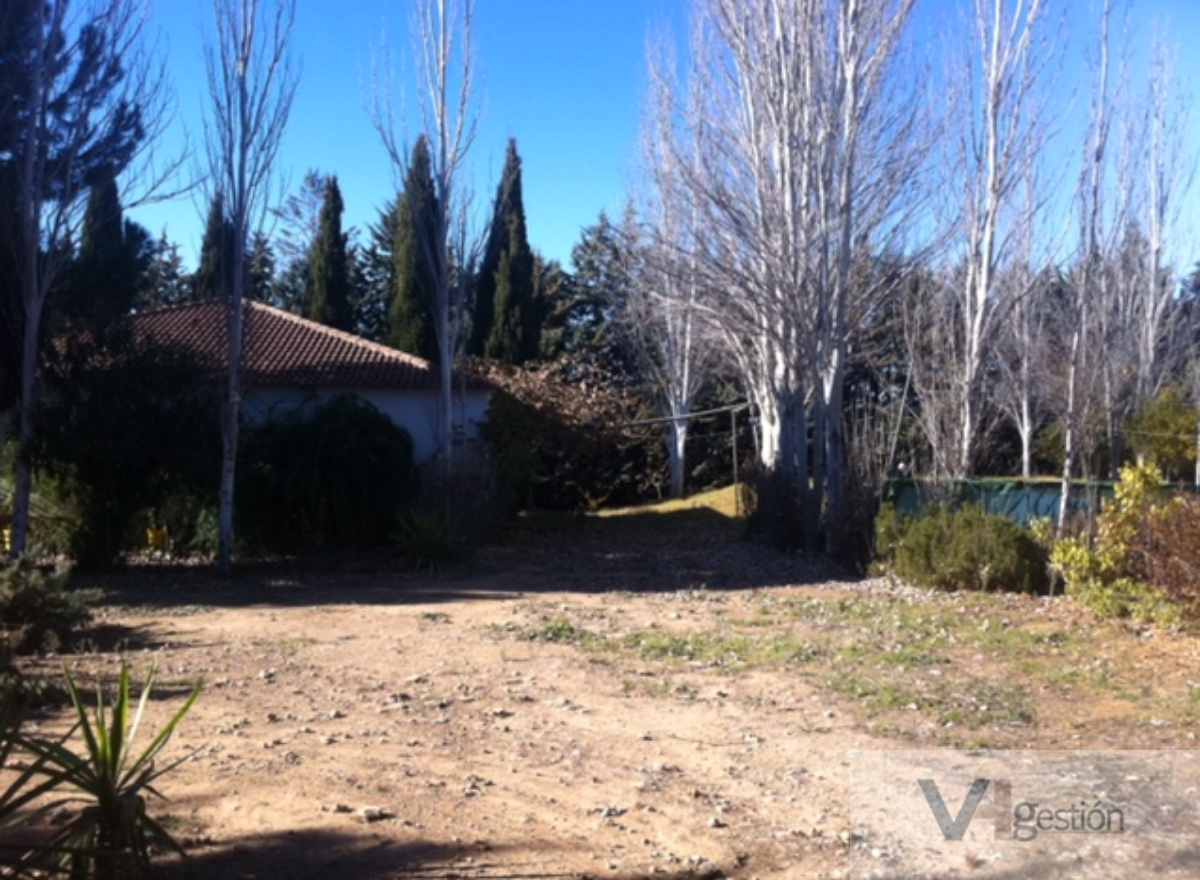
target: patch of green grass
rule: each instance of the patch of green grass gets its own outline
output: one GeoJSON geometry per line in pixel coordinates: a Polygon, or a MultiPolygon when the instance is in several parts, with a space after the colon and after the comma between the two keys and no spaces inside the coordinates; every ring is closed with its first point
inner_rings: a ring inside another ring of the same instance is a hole
{"type": "Polygon", "coordinates": [[[569,644],[581,646],[596,644],[603,641],[603,637],[576,626],[568,619],[563,617],[550,620],[540,627],[523,629],[517,631],[518,638],[525,641],[538,641],[556,644],[569,644]]]}
{"type": "Polygon", "coordinates": [[[699,695],[699,688],[689,682],[678,682],[668,677],[662,678],[653,678],[623,679],[621,683],[621,695],[628,697],[642,696],[653,700],[676,699],[687,701],[695,700],[699,695]]]}
{"type": "Polygon", "coordinates": [[[821,647],[812,642],[779,636],[767,640],[760,645],[760,653],[771,661],[785,664],[804,663],[813,663],[827,654],[821,647]]]}
{"type": "Polygon", "coordinates": [[[1002,596],[977,594],[925,599],[919,596],[835,595],[828,597],[780,598],[774,595],[750,597],[741,605],[727,594],[699,590],[677,594],[676,601],[705,603],[687,610],[692,626],[683,632],[653,622],[618,634],[610,620],[602,631],[589,631],[565,618],[546,619],[531,629],[506,625],[507,636],[600,650],[616,671],[634,663],[648,674],[622,682],[622,693],[657,699],[689,699],[695,688],[671,681],[665,673],[686,664],[697,668],[695,675],[736,676],[748,669],[779,671],[842,698],[872,728],[893,728],[902,736],[933,736],[939,743],[966,746],[982,741],[1001,748],[1067,723],[1059,718],[1038,719],[1039,700],[1066,693],[1088,718],[1093,699],[1126,699],[1137,714],[1167,720],[1179,730],[1200,715],[1200,688],[1172,688],[1148,676],[1127,654],[1121,631],[1085,622],[1076,628],[1057,613],[1033,614],[1036,605],[1002,596]],[[722,618],[716,605],[730,610],[722,618]]]}
{"type": "Polygon", "coordinates": [[[905,709],[912,707],[919,709],[923,701],[920,696],[909,690],[892,683],[885,683],[874,692],[867,701],[868,709],[874,711],[883,711],[905,709]]]}
{"type": "Polygon", "coordinates": [[[302,635],[286,639],[280,642],[276,645],[276,649],[282,654],[287,655],[294,655],[304,648],[312,645],[316,643],[315,639],[303,634],[302,635]]]}
{"type": "Polygon", "coordinates": [[[904,668],[922,668],[951,663],[948,658],[934,653],[921,645],[905,644],[897,644],[889,651],[881,656],[882,662],[887,664],[904,668]]]}
{"type": "Polygon", "coordinates": [[[672,660],[695,661],[711,663],[736,662],[747,652],[750,641],[744,638],[729,642],[719,636],[704,633],[684,635],[661,633],[634,633],[623,639],[623,645],[644,660],[672,660]]]}

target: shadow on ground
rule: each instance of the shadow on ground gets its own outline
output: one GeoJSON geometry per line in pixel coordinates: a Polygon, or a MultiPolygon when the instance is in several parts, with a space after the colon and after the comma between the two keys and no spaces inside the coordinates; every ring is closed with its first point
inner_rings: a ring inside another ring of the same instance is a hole
{"type": "Polygon", "coordinates": [[[305,606],[328,604],[423,605],[454,601],[505,600],[524,594],[546,592],[673,592],[683,590],[741,590],[855,580],[848,573],[824,560],[776,551],[746,537],[744,524],[706,509],[673,513],[610,517],[529,517],[507,525],[464,563],[438,573],[414,572],[393,555],[377,554],[308,557],[239,564],[229,576],[203,565],[137,564],[108,575],[78,576],[77,585],[104,590],[106,606],[169,609],[182,615],[208,607],[305,606]]]}
{"type": "MultiPolygon", "coordinates": [[[[446,846],[422,842],[399,842],[382,835],[372,838],[363,833],[340,833],[325,831],[298,831],[247,837],[211,848],[192,849],[186,859],[173,858],[156,862],[152,875],[157,880],[208,880],[212,878],[286,878],[290,880],[395,880],[417,878],[478,878],[482,880],[584,880],[593,874],[552,867],[556,861],[569,861],[571,853],[555,859],[558,847],[523,844],[520,853],[500,847],[477,845],[446,846]]],[[[722,872],[687,869],[676,872],[664,871],[651,875],[641,871],[630,873],[603,868],[605,880],[711,880],[725,876],[722,872]]]]}

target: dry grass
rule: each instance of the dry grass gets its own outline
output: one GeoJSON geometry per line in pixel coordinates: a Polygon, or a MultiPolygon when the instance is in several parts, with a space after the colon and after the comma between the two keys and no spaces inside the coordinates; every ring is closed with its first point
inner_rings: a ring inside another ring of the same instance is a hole
{"type": "Polygon", "coordinates": [[[746,517],[749,511],[749,491],[743,483],[737,485],[700,493],[685,499],[663,501],[655,504],[605,510],[599,511],[596,515],[603,518],[653,514],[669,514],[699,510],[709,510],[731,519],[740,519],[746,517]]]}

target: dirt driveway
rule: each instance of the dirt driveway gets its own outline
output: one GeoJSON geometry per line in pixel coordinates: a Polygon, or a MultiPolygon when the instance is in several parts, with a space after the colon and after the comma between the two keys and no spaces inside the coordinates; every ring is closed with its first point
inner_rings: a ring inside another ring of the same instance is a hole
{"type": "MultiPolygon", "coordinates": [[[[462,568],[436,577],[390,573],[372,564],[249,569],[226,581],[200,570],[154,567],[101,580],[108,597],[88,652],[68,658],[87,675],[111,679],[123,656],[140,669],[154,661],[162,684],[155,716],[164,718],[197,678],[207,689],[171,749],[196,755],[161,783],[170,801],[157,807],[189,851],[189,859],[162,861],[161,878],[661,878],[1046,877],[1200,876],[1194,807],[1200,764],[1187,750],[1188,718],[1138,727],[1120,743],[1071,734],[1069,692],[1047,691],[1034,700],[1045,716],[995,710],[950,685],[964,639],[951,633],[946,662],[891,666],[867,654],[893,604],[924,608],[907,588],[846,578],[837,571],[749,546],[727,528],[631,523],[518,531],[462,568]],[[1022,845],[993,832],[997,786],[961,840],[946,842],[917,778],[938,780],[951,819],[975,777],[1040,786],[1038,797],[1119,809],[1130,834],[1048,834],[1022,845]],[[946,750],[945,734],[966,728],[1005,747],[1138,748],[1145,751],[1104,754],[946,750]],[[886,701],[875,671],[915,683],[910,703],[886,701]],[[852,690],[875,681],[873,698],[852,690]]],[[[1190,639],[1158,636],[1159,655],[1172,658],[1169,674],[1200,679],[1190,639]]],[[[1047,605],[1040,626],[1076,627],[1074,609],[1047,605]]],[[[999,604],[996,618],[1035,616],[1035,606],[999,604]]],[[[1123,651],[1141,651],[1149,637],[1119,635],[1123,651]]],[[[1063,651],[1063,643],[1032,641],[1030,650],[1063,651]]],[[[1115,647],[1109,662],[1126,669],[1115,647]]]]}

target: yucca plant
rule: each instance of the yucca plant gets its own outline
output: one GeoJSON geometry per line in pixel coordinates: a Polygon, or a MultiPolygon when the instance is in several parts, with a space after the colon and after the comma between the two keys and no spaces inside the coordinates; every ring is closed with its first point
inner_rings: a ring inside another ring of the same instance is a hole
{"type": "Polygon", "coordinates": [[[414,568],[425,571],[438,571],[459,562],[460,554],[452,523],[448,517],[439,513],[427,511],[409,511],[401,520],[397,538],[400,548],[414,568]]]}
{"type": "MultiPolygon", "coordinates": [[[[0,701],[0,767],[12,769],[17,773],[0,793],[0,838],[7,839],[14,830],[31,823],[46,813],[49,808],[30,809],[37,801],[57,788],[60,782],[45,775],[46,759],[39,756],[20,766],[12,759],[21,749],[21,732],[26,713],[27,698],[7,693],[0,701]]],[[[22,864],[26,859],[29,847],[7,842],[0,844],[0,868],[4,868],[3,876],[22,876],[22,864]]],[[[57,744],[61,746],[73,731],[66,734],[57,744]]]]}
{"type": "Polygon", "coordinates": [[[107,707],[99,685],[94,713],[88,711],[71,671],[64,669],[66,684],[86,750],[79,755],[60,742],[51,743],[23,737],[19,746],[42,764],[41,773],[54,790],[71,789],[75,792],[53,802],[45,809],[79,808],[41,850],[51,854],[59,870],[74,878],[95,878],[99,880],[133,880],[147,875],[152,845],[182,854],[181,848],[163,826],[146,813],[146,795],[162,796],[153,783],[191,756],[187,755],[159,768],[154,762],[202,692],[198,683],[187,700],[142,752],[135,752],[136,738],[155,679],[155,668],[150,669],[135,708],[132,703],[129,666],[122,664],[116,699],[107,707]]]}

